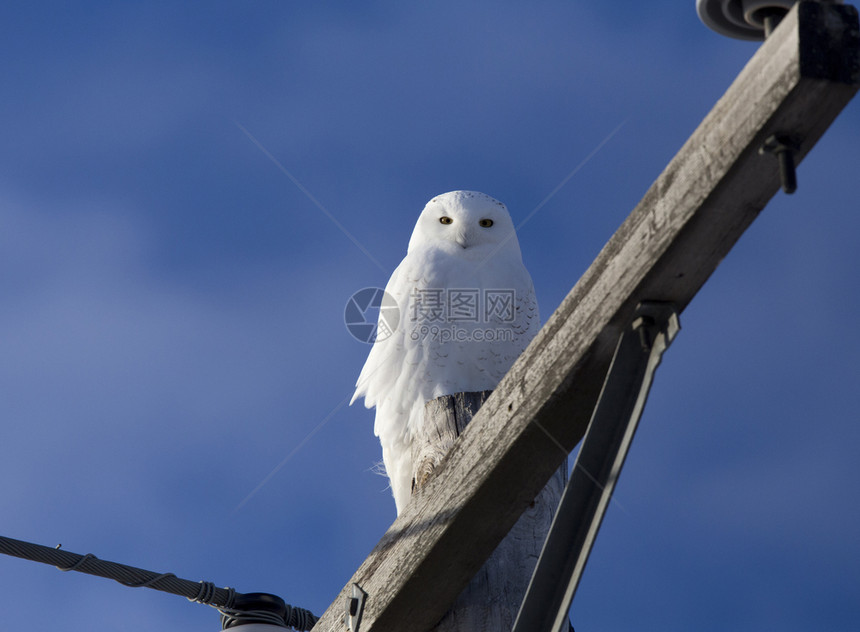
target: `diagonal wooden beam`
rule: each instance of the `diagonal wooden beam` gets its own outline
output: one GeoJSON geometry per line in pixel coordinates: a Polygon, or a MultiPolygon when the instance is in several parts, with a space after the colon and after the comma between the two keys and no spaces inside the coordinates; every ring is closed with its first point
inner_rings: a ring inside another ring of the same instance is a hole
{"type": "Polygon", "coordinates": [[[680,311],[688,304],[747,227],[781,186],[776,157],[758,152],[771,135],[786,139],[797,148],[793,158],[798,164],[857,91],[860,78],[860,35],[856,11],[852,6],[801,2],[785,17],[631,213],[469,425],[434,478],[396,520],[314,628],[317,632],[346,630],[342,617],[355,582],[366,594],[359,631],[423,632],[437,621],[583,435],[593,409],[618,336],[640,300],[671,301],[680,311]]]}

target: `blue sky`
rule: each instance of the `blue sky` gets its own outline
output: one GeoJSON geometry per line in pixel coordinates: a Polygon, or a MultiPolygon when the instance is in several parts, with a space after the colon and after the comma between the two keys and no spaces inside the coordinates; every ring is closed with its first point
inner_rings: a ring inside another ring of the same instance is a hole
{"type": "MultiPolygon", "coordinates": [[[[296,3],[291,1],[7,4],[0,9],[3,96],[0,165],[0,405],[2,420],[0,534],[249,591],[267,591],[321,614],[394,519],[394,505],[373,464],[380,459],[369,410],[345,405],[369,348],[348,335],[342,309],[353,291],[384,283],[403,255],[417,214],[432,195],[455,189],[481,190],[505,202],[518,223],[604,143],[519,231],[524,259],[534,279],[544,322],[757,47],[718,36],[699,24],[693,1],[643,3],[296,3]]],[[[683,329],[665,358],[572,611],[576,629],[717,630],[855,630],[860,622],[860,509],[858,505],[858,329],[860,104],[852,102],[801,166],[797,194],[776,196],[681,317],[683,329]]],[[[4,628],[34,630],[218,630],[216,612],[172,596],[3,557],[4,628]]]]}

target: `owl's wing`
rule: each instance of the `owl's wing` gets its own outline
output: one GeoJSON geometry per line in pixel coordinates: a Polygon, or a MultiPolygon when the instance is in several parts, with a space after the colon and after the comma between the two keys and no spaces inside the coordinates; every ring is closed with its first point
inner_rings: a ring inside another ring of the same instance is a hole
{"type": "Polygon", "coordinates": [[[538,305],[532,279],[523,266],[524,280],[521,289],[517,294],[516,308],[517,312],[514,329],[521,342],[517,354],[518,355],[525,349],[540,329],[540,317],[538,305]]]}
{"type": "Polygon", "coordinates": [[[422,281],[415,275],[421,266],[406,258],[394,272],[385,290],[397,303],[400,311],[398,324],[390,336],[374,343],[357,381],[355,393],[351,403],[363,396],[366,408],[376,407],[374,432],[380,439],[385,467],[399,513],[411,497],[412,461],[408,428],[423,416],[426,386],[425,347],[411,339],[410,315],[407,310],[409,297],[413,287],[422,281]]]}
{"type": "Polygon", "coordinates": [[[363,396],[366,408],[377,407],[377,419],[374,431],[378,435],[384,430],[385,420],[380,418],[379,411],[387,411],[394,416],[408,415],[416,395],[415,381],[422,362],[423,348],[410,339],[408,305],[409,295],[416,282],[414,271],[416,267],[407,258],[395,269],[384,291],[396,301],[400,311],[398,324],[391,335],[374,343],[356,383],[356,390],[350,403],[363,396]]]}
{"type": "MultiPolygon", "coordinates": [[[[382,397],[380,396],[384,390],[383,386],[388,383],[392,372],[397,365],[403,350],[401,345],[397,339],[397,333],[396,329],[393,334],[381,341],[375,341],[357,380],[356,389],[350,402],[350,406],[360,397],[364,397],[366,408],[373,408],[382,397]]],[[[390,290],[398,284],[398,279],[402,264],[392,273],[384,292],[391,294],[390,290]]],[[[382,324],[383,316],[381,312],[378,325],[382,324]]]]}

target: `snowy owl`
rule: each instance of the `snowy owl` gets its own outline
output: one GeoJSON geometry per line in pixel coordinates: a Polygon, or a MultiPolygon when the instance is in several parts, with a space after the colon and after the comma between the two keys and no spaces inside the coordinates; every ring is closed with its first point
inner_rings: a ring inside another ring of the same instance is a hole
{"type": "Polygon", "coordinates": [[[434,197],[421,212],[408,245],[406,256],[391,276],[385,290],[399,305],[399,324],[391,335],[377,339],[359,376],[352,402],[363,395],[366,407],[377,407],[374,431],[381,441],[384,464],[399,515],[412,494],[411,435],[423,422],[425,402],[444,395],[494,389],[537,332],[539,316],[532,280],[523,263],[513,223],[505,205],[486,194],[468,191],[454,191],[434,197]]]}

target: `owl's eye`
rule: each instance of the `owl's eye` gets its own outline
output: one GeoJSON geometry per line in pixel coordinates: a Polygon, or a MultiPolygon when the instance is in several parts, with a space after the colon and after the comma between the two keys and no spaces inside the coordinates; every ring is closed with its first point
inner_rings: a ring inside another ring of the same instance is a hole
{"type": "Polygon", "coordinates": [[[479,226],[487,228],[492,226],[494,222],[490,219],[482,219],[478,221],[479,225],[479,226]]]}
{"type": "Polygon", "coordinates": [[[442,224],[447,225],[452,224],[453,220],[453,219],[447,216],[441,216],[439,220],[442,224]]]}

